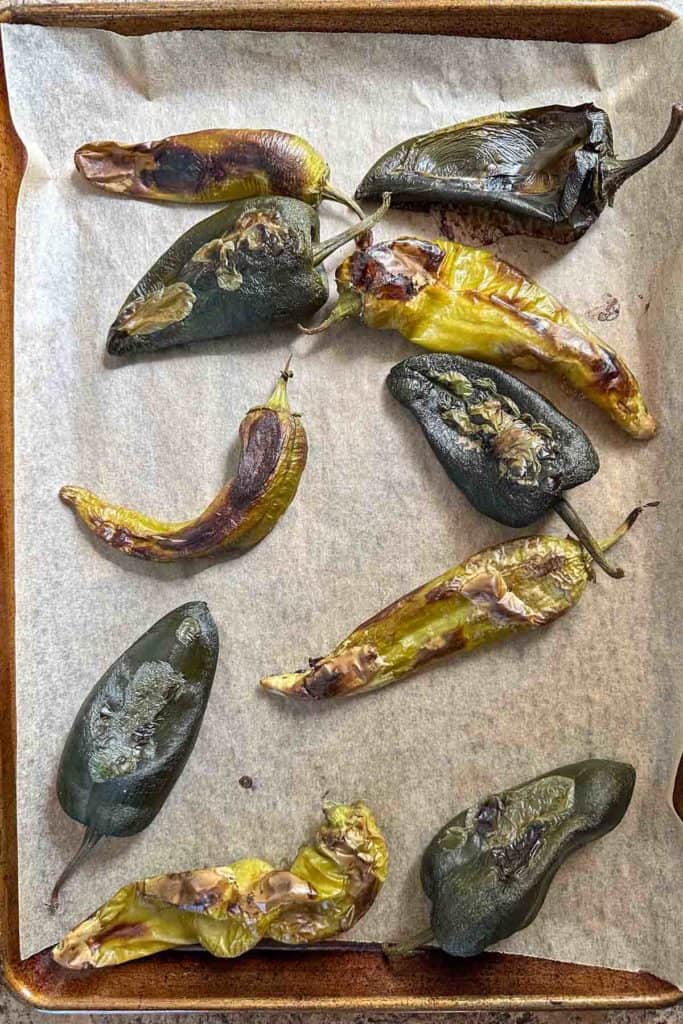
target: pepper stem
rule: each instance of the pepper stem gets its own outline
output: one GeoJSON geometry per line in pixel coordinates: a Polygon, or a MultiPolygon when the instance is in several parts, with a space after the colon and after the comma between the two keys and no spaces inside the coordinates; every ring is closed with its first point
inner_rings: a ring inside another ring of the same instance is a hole
{"type": "Polygon", "coordinates": [[[413,955],[418,952],[420,947],[433,941],[434,935],[431,928],[428,928],[409,939],[401,943],[387,943],[382,946],[382,950],[385,956],[390,959],[395,958],[413,955]]]}
{"type": "Polygon", "coordinates": [[[301,324],[297,325],[299,330],[306,334],[311,335],[322,333],[333,324],[347,318],[361,315],[363,304],[361,294],[350,288],[339,293],[337,302],[325,320],[315,327],[307,327],[301,324]]]}
{"type": "Polygon", "coordinates": [[[265,407],[276,411],[289,412],[290,408],[287,390],[287,382],[293,376],[293,372],[289,369],[293,358],[291,352],[286,363],[280,374],[274,389],[269,399],[265,404],[265,407]]]}
{"type": "Polygon", "coordinates": [[[651,162],[664,152],[675,138],[683,121],[683,104],[673,104],[670,120],[666,130],[661,138],[650,150],[638,157],[622,161],[614,159],[606,159],[604,163],[603,179],[604,189],[610,204],[616,192],[624,183],[629,178],[651,162]]]}
{"type": "Polygon", "coordinates": [[[321,263],[330,255],[343,245],[355,239],[368,231],[383,218],[389,208],[391,201],[391,193],[384,193],[381,206],[373,213],[364,218],[357,224],[313,247],[313,265],[317,266],[321,263]]]}
{"type": "Polygon", "coordinates": [[[647,508],[655,508],[659,506],[660,501],[653,501],[634,508],[616,530],[606,539],[600,542],[599,546],[602,551],[607,550],[616,544],[630,529],[639,517],[642,512],[647,508]]]}
{"type": "Polygon", "coordinates": [[[339,203],[346,206],[358,215],[361,221],[365,216],[364,211],[353,198],[347,196],[336,188],[329,182],[322,190],[322,197],[339,203]]]}
{"type": "Polygon", "coordinates": [[[612,578],[619,579],[624,577],[624,569],[612,567],[602,554],[603,545],[595,539],[579,516],[571,505],[564,497],[559,497],[554,505],[554,509],[564,521],[596,563],[612,578]]]}
{"type": "Polygon", "coordinates": [[[72,876],[76,869],[104,836],[89,826],[85,831],[81,844],[72,858],[66,865],[55,884],[50,897],[49,908],[51,912],[55,912],[59,906],[59,898],[62,887],[72,876]]]}

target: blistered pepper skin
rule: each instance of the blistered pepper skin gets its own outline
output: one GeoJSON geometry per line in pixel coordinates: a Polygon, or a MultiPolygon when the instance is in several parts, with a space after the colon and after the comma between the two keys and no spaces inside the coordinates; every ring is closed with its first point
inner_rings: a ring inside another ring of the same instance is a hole
{"type": "Polygon", "coordinates": [[[647,408],[636,379],[624,360],[556,299],[509,264],[489,252],[441,239],[432,241],[408,237],[357,250],[336,269],[339,301],[326,321],[317,328],[304,328],[315,334],[334,322],[356,314],[370,328],[395,330],[412,342],[434,352],[447,352],[499,366],[533,371],[545,369],[604,411],[623,430],[637,439],[651,439],[658,426],[647,408]]]}
{"type": "Polygon", "coordinates": [[[520,786],[495,794],[456,816],[436,834],[425,851],[421,866],[422,887],[432,904],[431,931],[438,946],[448,954],[460,957],[473,956],[531,924],[542,906],[553,878],[566,859],[578,848],[607,834],[620,823],[629,805],[635,782],[635,771],[630,764],[594,759],[558,768],[520,786]]]}
{"type": "Polygon", "coordinates": [[[470,359],[440,353],[411,357],[393,367],[386,382],[392,395],[411,410],[446,472],[478,510],[502,523],[516,528],[530,525],[551,508],[559,494],[589,480],[599,469],[598,455],[584,432],[529,386],[501,370],[470,359]]]}
{"type": "Polygon", "coordinates": [[[556,105],[514,112],[500,112],[434,131],[406,140],[383,155],[368,172],[355,193],[358,199],[368,200],[390,191],[395,206],[442,208],[441,227],[447,237],[456,238],[464,231],[476,235],[481,244],[487,244],[502,235],[521,234],[545,237],[564,244],[580,238],[598,218],[624,182],[663,153],[677,135],[683,116],[683,104],[673,106],[669,126],[660,141],[641,157],[622,161],[615,159],[610,120],[604,111],[589,103],[574,107],[556,105]]]}
{"type": "Polygon", "coordinates": [[[303,138],[281,131],[265,129],[211,129],[167,137],[153,142],[128,144],[106,141],[85,144],[76,151],[74,158],[77,170],[88,182],[104,190],[133,198],[182,203],[221,203],[250,197],[273,195],[290,196],[317,207],[323,198],[336,199],[363,216],[356,203],[344,196],[329,184],[329,167],[321,155],[303,138]]]}
{"type": "Polygon", "coordinates": [[[503,371],[469,359],[443,354],[432,354],[410,358],[394,366],[386,381],[391,394],[411,410],[447,474],[479,511],[513,528],[530,525],[551,509],[562,517],[603,570],[617,579],[624,576],[623,570],[610,566],[586,525],[564,496],[564,492],[590,479],[599,470],[598,456],[585,433],[533,389],[503,371]]]}
{"type": "Polygon", "coordinates": [[[322,261],[340,246],[366,232],[387,211],[388,201],[369,217],[329,240],[319,242],[319,217],[311,207],[294,198],[264,197],[233,201],[183,234],[153,265],[127,297],[109,331],[106,346],[110,355],[121,356],[262,330],[275,324],[295,323],[317,311],[327,300],[329,287],[322,261]]]}
{"type": "Polygon", "coordinates": [[[285,368],[268,403],[248,411],[240,426],[241,454],[237,472],[205,510],[194,519],[176,523],[158,521],[136,511],[112,505],[81,487],[67,486],[60,489],[60,497],[97,538],[112,548],[131,556],[157,562],[223,555],[237,555],[256,545],[271,531],[295,497],[307,461],[307,438],[300,414],[290,411],[286,388],[289,371],[285,368]]]}
{"type": "Polygon", "coordinates": [[[53,893],[53,903],[57,902],[59,890],[81,858],[104,836],[130,837],[148,827],[156,817],[180,775],[194,747],[209,698],[217,664],[219,644],[216,625],[205,602],[191,602],[178,607],[160,619],[109,667],[84,700],[68,735],[60,761],[57,784],[57,796],[65,813],[87,828],[83,846],[63,874],[53,893]]]}
{"type": "Polygon", "coordinates": [[[280,870],[259,859],[239,860],[226,867],[208,868],[149,878],[123,887],[96,913],[72,930],[52,951],[56,962],[69,969],[113,966],[166,949],[198,943],[217,957],[238,957],[266,937],[288,944],[309,944],[347,931],[367,912],[378,894],[387,875],[388,859],[387,845],[367,805],[360,801],[350,805],[332,804],[325,807],[325,817],[313,843],[302,846],[290,867],[280,870]]]}
{"type": "MultiPolygon", "coordinates": [[[[365,693],[387,686],[411,673],[453,655],[532,629],[547,626],[578,603],[592,574],[591,558],[577,540],[552,536],[522,537],[482,550],[454,568],[405,595],[362,623],[327,656],[310,660],[308,669],[261,678],[261,686],[282,696],[307,702],[365,693]]],[[[630,528],[642,509],[635,509],[601,548],[606,551],[630,528]]]]}

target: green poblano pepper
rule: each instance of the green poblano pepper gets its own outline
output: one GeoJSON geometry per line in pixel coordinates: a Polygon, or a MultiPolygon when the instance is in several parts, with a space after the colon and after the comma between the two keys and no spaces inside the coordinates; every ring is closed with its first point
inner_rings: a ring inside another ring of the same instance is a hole
{"type": "Polygon", "coordinates": [[[129,837],[145,829],[156,817],[182,771],[196,741],[212,687],[218,656],[219,642],[215,622],[205,602],[190,602],[178,607],[159,620],[108,668],[84,700],[68,735],[59,766],[57,795],[64,812],[87,828],[81,846],[62,873],[53,890],[51,904],[57,906],[60,889],[83,859],[103,836],[129,837]]]}
{"type": "Polygon", "coordinates": [[[107,351],[115,355],[154,350],[262,329],[274,323],[296,323],[318,310],[328,299],[328,281],[322,262],[338,248],[369,230],[388,210],[388,198],[374,214],[323,243],[319,241],[319,219],[315,209],[295,198],[271,196],[233,201],[186,232],[154,264],[129,295],[108,332],[107,351]]]}
{"type": "Polygon", "coordinates": [[[599,470],[599,457],[585,433],[532,388],[501,369],[451,354],[427,354],[406,359],[393,367],[386,381],[391,394],[412,411],[446,473],[479,511],[506,525],[519,528],[529,525],[553,508],[578,536],[595,561],[612,576],[623,577],[623,570],[612,568],[588,530],[562,493],[590,479],[599,470]]]}
{"type": "Polygon", "coordinates": [[[489,797],[456,816],[436,834],[424,852],[421,868],[422,887],[432,904],[431,928],[410,942],[385,949],[392,956],[411,952],[420,944],[434,940],[448,955],[471,957],[531,924],[540,910],[556,872],[572,851],[608,833],[620,823],[629,805],[635,782],[635,771],[631,765],[608,760],[592,759],[558,768],[527,783],[489,797]]]}

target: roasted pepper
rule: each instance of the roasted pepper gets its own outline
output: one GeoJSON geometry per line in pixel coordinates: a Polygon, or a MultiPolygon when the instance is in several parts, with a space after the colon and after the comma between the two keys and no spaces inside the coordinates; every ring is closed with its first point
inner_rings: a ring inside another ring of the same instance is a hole
{"type": "MultiPolygon", "coordinates": [[[[450,656],[529,629],[545,626],[561,616],[578,602],[592,574],[590,555],[576,539],[552,536],[532,536],[518,538],[484,550],[395,601],[356,628],[329,655],[309,660],[309,668],[292,673],[261,678],[262,686],[281,695],[305,701],[353,695],[379,689],[416,670],[450,656]]],[[[633,524],[643,508],[635,508],[610,538],[600,544],[603,551],[615,544],[633,524]]]]}
{"type": "Polygon", "coordinates": [[[328,282],[322,262],[338,248],[370,229],[386,212],[388,201],[373,215],[320,244],[318,213],[297,199],[272,197],[234,201],[188,230],[156,262],[129,294],[108,333],[107,347],[110,354],[119,355],[152,350],[262,329],[276,323],[293,323],[319,309],[328,299],[328,282]]]}
{"type": "Polygon", "coordinates": [[[370,909],[386,877],[388,860],[387,845],[368,807],[362,801],[350,805],[332,804],[324,808],[325,818],[312,844],[302,846],[289,868],[279,869],[260,859],[238,860],[226,867],[208,868],[153,877],[124,886],[92,916],[73,929],[53,950],[54,960],[70,969],[112,966],[170,948],[198,943],[217,957],[238,957],[266,937],[287,944],[307,944],[329,938],[348,930],[370,909]]]}
{"type": "Polygon", "coordinates": [[[317,328],[301,328],[308,333],[318,333],[337,320],[356,315],[370,328],[397,330],[409,340],[430,350],[450,352],[497,365],[529,370],[547,369],[601,408],[626,432],[639,439],[651,438],[656,431],[656,421],[648,411],[634,375],[620,357],[558,301],[510,265],[488,252],[444,240],[432,241],[416,238],[402,238],[357,250],[336,269],[339,298],[329,317],[317,328]]]}
{"type": "Polygon", "coordinates": [[[389,955],[406,955],[422,944],[433,941],[448,954],[461,957],[473,956],[531,924],[540,910],[556,872],[573,851],[613,830],[621,821],[629,805],[635,782],[635,771],[630,764],[594,759],[558,768],[524,784],[488,797],[455,817],[435,835],[422,857],[421,884],[431,903],[431,927],[403,944],[384,947],[389,955]]]}
{"type": "Polygon", "coordinates": [[[85,179],[104,190],[137,198],[186,203],[221,203],[232,200],[265,195],[291,196],[316,207],[324,199],[331,199],[349,207],[362,219],[364,214],[355,201],[337,190],[329,181],[329,168],[321,155],[303,138],[282,131],[263,129],[212,129],[176,135],[148,143],[128,144],[106,141],[85,144],[76,151],[74,157],[76,168],[85,179]]]}
{"type": "Polygon", "coordinates": [[[58,800],[67,815],[87,828],[80,847],[55,884],[50,903],[56,908],[61,888],[77,867],[103,836],[129,837],[147,828],[156,817],[180,775],[196,741],[212,687],[218,656],[219,643],[216,625],[205,602],[192,602],[179,606],[159,620],[109,667],[84,700],[68,735],[59,766],[57,785],[58,800]]]}
{"type": "Polygon", "coordinates": [[[410,358],[394,366],[386,380],[391,394],[411,410],[448,475],[479,511],[506,525],[519,528],[529,525],[553,508],[574,531],[596,563],[613,577],[623,578],[623,570],[611,568],[584,523],[563,496],[563,492],[589,480],[599,470],[599,457],[584,432],[530,387],[505,372],[468,359],[450,355],[430,354],[410,358]]]}
{"type": "Polygon", "coordinates": [[[83,488],[68,485],[60,489],[60,497],[98,538],[111,547],[133,556],[154,561],[167,561],[232,553],[239,554],[259,543],[273,528],[293,500],[307,460],[307,438],[300,414],[290,412],[286,388],[291,372],[286,366],[270,398],[264,405],[249,409],[240,426],[241,453],[236,475],[229,480],[207,508],[194,519],[176,523],[160,522],[135,511],[112,505],[83,488]]]}
{"type": "Polygon", "coordinates": [[[483,245],[507,234],[537,235],[565,243],[578,239],[594,223],[625,181],[659,156],[675,138],[683,118],[683,104],[672,107],[670,123],[659,142],[640,157],[622,161],[615,159],[610,122],[607,113],[590,103],[574,107],[556,105],[515,112],[500,112],[411,138],[382,155],[365,177],[355,193],[358,199],[377,198],[387,190],[394,198],[394,205],[455,207],[453,212],[444,212],[441,230],[454,239],[461,230],[475,233],[483,245]]]}

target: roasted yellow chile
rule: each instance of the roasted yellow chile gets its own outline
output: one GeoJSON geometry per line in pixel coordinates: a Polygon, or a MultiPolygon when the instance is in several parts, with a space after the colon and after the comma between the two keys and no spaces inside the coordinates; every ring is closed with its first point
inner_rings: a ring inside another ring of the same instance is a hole
{"type": "Polygon", "coordinates": [[[343,203],[363,218],[363,212],[355,201],[341,193],[329,183],[329,167],[321,155],[304,138],[281,131],[265,129],[212,129],[170,136],[157,141],[133,144],[104,141],[88,143],[80,147],[74,154],[76,168],[86,180],[104,190],[137,198],[184,203],[217,203],[263,195],[287,195],[317,207],[324,197],[343,203]]]}
{"type": "Polygon", "coordinates": [[[240,424],[241,454],[236,474],[222,489],[210,505],[196,518],[177,523],[164,523],[132,510],[112,505],[83,488],[67,485],[60,490],[60,497],[98,538],[111,547],[133,556],[159,562],[242,552],[259,543],[273,528],[294,498],[307,459],[307,438],[300,414],[290,410],[286,387],[291,372],[285,367],[270,398],[264,405],[251,409],[240,424]]]}
{"type": "Polygon", "coordinates": [[[167,949],[198,943],[216,957],[238,957],[266,937],[287,944],[307,944],[328,938],[350,929],[372,905],[386,877],[388,864],[387,845],[367,805],[361,801],[349,805],[331,804],[324,807],[324,819],[312,844],[303,845],[289,868],[279,869],[260,859],[240,859],[226,867],[208,868],[148,878],[124,886],[98,911],[67,934],[53,950],[53,958],[65,968],[110,967],[167,949]]]}
{"type": "Polygon", "coordinates": [[[431,351],[448,352],[501,366],[529,370],[548,370],[607,413],[625,432],[638,439],[650,439],[658,429],[654,417],[649,413],[635,377],[623,359],[548,292],[490,252],[441,239],[432,241],[416,238],[402,238],[357,250],[337,268],[338,303],[326,321],[311,332],[316,333],[346,316],[359,315],[367,327],[396,330],[411,341],[431,351]]]}
{"type": "MultiPolygon", "coordinates": [[[[261,678],[261,686],[282,695],[305,701],[365,693],[388,685],[416,670],[444,658],[534,628],[549,625],[577,603],[593,574],[590,556],[576,539],[553,536],[528,536],[487,548],[396,601],[353,630],[329,655],[309,661],[309,670],[261,678]]],[[[599,545],[603,551],[612,547],[634,523],[643,508],[634,509],[613,535],[599,545]]]]}

